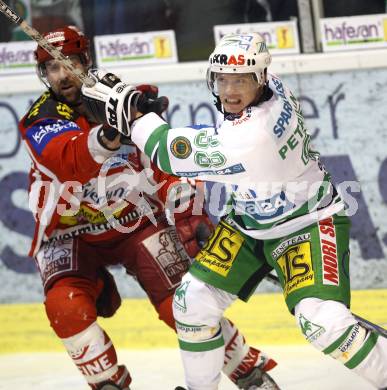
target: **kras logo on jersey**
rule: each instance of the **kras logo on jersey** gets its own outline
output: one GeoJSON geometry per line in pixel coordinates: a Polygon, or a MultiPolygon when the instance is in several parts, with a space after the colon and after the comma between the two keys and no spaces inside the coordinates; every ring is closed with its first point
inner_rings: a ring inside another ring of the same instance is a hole
{"type": "Polygon", "coordinates": [[[68,131],[80,131],[79,127],[76,123],[69,121],[54,119],[47,119],[40,122],[28,130],[26,135],[31,145],[40,156],[48,142],[58,135],[68,131]]]}

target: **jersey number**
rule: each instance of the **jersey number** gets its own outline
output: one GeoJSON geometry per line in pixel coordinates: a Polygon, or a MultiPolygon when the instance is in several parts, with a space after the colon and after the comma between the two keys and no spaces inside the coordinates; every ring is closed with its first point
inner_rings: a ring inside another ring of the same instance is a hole
{"type": "Polygon", "coordinates": [[[218,168],[224,165],[226,161],[226,159],[224,155],[218,151],[210,153],[203,152],[199,151],[201,152],[196,152],[194,157],[195,161],[195,163],[201,167],[206,168],[212,168],[210,167],[218,168]]]}

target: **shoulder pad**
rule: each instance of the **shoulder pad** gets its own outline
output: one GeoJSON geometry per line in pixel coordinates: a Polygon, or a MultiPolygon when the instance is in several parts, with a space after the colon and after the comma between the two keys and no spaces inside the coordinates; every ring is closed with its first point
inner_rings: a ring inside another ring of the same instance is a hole
{"type": "Polygon", "coordinates": [[[51,91],[46,91],[33,103],[28,113],[25,115],[23,123],[24,127],[28,127],[35,122],[44,118],[53,118],[66,120],[75,122],[79,115],[75,110],[65,103],[58,101],[53,95],[51,91]]]}
{"type": "Polygon", "coordinates": [[[43,151],[50,142],[51,140],[68,132],[80,132],[82,131],[79,127],[75,122],[59,119],[47,118],[49,119],[43,119],[36,123],[32,125],[27,129],[25,137],[29,142],[32,149],[40,155],[41,155],[43,151]]]}

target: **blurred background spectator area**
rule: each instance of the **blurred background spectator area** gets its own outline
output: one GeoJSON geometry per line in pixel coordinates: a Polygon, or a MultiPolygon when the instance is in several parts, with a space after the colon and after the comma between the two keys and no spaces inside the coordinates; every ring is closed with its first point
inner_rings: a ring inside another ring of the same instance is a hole
{"type": "MultiPolygon", "coordinates": [[[[65,25],[75,25],[84,31],[91,38],[96,35],[155,31],[171,29],[175,31],[179,61],[185,61],[206,60],[214,44],[213,25],[230,24],[288,20],[298,18],[298,0],[177,0],[22,0],[5,0],[10,6],[40,32],[46,32],[65,25]]],[[[321,0],[322,13],[324,17],[345,16],[386,13],[386,0],[321,0]]],[[[28,39],[21,30],[3,19],[0,25],[0,41],[4,42],[28,39]]]]}

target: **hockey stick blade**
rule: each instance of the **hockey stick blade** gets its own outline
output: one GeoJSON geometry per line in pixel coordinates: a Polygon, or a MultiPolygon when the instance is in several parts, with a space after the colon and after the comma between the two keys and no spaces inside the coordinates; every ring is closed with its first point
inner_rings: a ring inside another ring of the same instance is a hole
{"type": "MultiPolygon", "coordinates": [[[[365,328],[371,331],[373,331],[377,333],[383,337],[387,338],[387,330],[380,326],[369,321],[358,315],[354,313],[352,313],[352,314],[359,323],[365,328]]],[[[274,284],[278,286],[280,286],[280,284],[279,280],[277,276],[270,273],[265,276],[265,278],[274,284]]]]}
{"type": "Polygon", "coordinates": [[[84,84],[88,87],[91,87],[95,85],[95,81],[90,77],[79,69],[75,68],[70,60],[66,56],[43,37],[37,30],[32,27],[23,19],[7,5],[1,0],[0,1],[0,12],[4,14],[7,18],[9,20],[17,25],[19,25],[23,31],[54,58],[62,63],[64,67],[76,77],[84,84]]]}

